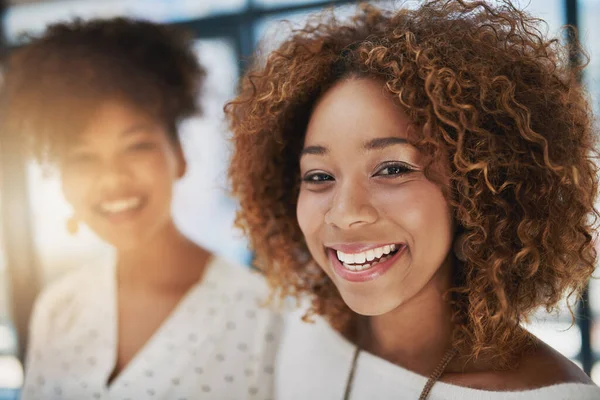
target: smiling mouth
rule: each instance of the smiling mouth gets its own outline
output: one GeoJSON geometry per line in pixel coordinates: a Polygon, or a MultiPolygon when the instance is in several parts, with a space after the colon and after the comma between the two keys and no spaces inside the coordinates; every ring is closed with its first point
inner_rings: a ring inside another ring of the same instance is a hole
{"type": "Polygon", "coordinates": [[[338,260],[345,269],[352,272],[359,272],[367,270],[374,267],[378,264],[386,262],[390,259],[406,246],[403,244],[391,244],[378,247],[359,253],[345,253],[341,251],[333,249],[338,260]]]}
{"type": "Polygon", "coordinates": [[[132,215],[141,209],[146,203],[146,199],[141,196],[131,196],[129,197],[124,197],[119,199],[108,201],[104,201],[100,203],[95,207],[96,211],[108,218],[114,218],[132,215]]]}

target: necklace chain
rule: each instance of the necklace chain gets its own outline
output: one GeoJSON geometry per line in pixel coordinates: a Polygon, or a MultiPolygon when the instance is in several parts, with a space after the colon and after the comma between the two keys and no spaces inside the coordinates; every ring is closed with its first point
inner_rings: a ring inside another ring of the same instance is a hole
{"type": "MultiPolygon", "coordinates": [[[[458,350],[452,348],[447,351],[438,365],[432,373],[426,383],[420,395],[419,400],[426,400],[430,392],[434,385],[439,379],[452,359],[456,356],[458,350]]],[[[358,356],[361,350],[360,347],[356,346],[349,375],[347,381],[344,396],[344,400],[349,400],[352,389],[358,356]]]]}

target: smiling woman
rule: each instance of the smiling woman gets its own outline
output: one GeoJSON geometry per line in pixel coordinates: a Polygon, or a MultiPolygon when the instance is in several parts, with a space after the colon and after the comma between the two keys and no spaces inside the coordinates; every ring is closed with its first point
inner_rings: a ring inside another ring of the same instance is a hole
{"type": "Polygon", "coordinates": [[[254,374],[254,370],[272,370],[280,320],[275,312],[258,306],[265,292],[262,282],[246,268],[232,264],[202,248],[180,232],[171,215],[173,186],[187,171],[178,131],[179,122],[198,111],[197,99],[205,75],[186,36],[179,31],[152,23],[120,18],[108,20],[76,21],[51,26],[41,38],[35,39],[10,56],[0,111],[3,132],[28,140],[39,161],[59,170],[63,193],[74,211],[69,227],[74,234],[82,222],[116,250],[117,262],[83,267],[48,286],[38,298],[31,318],[23,399],[139,398],[243,398],[249,393],[270,397],[272,374],[254,374]]]}
{"type": "Polygon", "coordinates": [[[520,326],[540,305],[552,310],[565,294],[578,294],[593,272],[596,259],[592,235],[597,214],[593,207],[598,185],[590,107],[576,78],[583,65],[568,68],[567,53],[558,40],[546,37],[539,29],[541,22],[506,2],[434,0],[392,12],[365,5],[348,23],[322,17],[298,30],[246,75],[240,95],[226,107],[234,134],[235,149],[230,170],[233,190],[242,203],[237,222],[246,231],[256,252],[256,263],[282,298],[292,295],[310,304],[303,316],[316,322],[313,326],[291,321],[279,355],[278,398],[293,399],[313,398],[550,399],[597,399],[600,391],[579,368],[520,326]]]}

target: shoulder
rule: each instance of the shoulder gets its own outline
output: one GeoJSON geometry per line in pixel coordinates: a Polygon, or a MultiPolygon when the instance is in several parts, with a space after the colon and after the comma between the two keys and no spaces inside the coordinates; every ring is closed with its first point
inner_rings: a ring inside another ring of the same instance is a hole
{"type": "Polygon", "coordinates": [[[550,346],[539,339],[535,338],[536,346],[534,350],[529,354],[523,357],[520,367],[516,372],[526,381],[537,387],[542,387],[565,383],[593,384],[592,380],[575,364],[550,346]]]}
{"type": "Polygon", "coordinates": [[[548,345],[537,338],[533,337],[535,344],[532,350],[522,356],[517,368],[506,370],[496,370],[490,368],[449,375],[445,380],[449,383],[476,389],[496,391],[525,391],[543,388],[562,387],[566,384],[572,384],[576,386],[583,386],[594,385],[591,380],[578,366],[548,345]]]}
{"type": "Polygon", "coordinates": [[[45,287],[37,297],[33,308],[30,325],[32,329],[41,329],[41,325],[46,325],[51,321],[56,321],[65,317],[72,315],[74,311],[91,302],[94,303],[98,297],[99,291],[106,293],[106,286],[110,281],[112,268],[108,267],[82,268],[70,272],[52,282],[45,287]]]}
{"type": "Polygon", "coordinates": [[[44,288],[38,296],[36,300],[37,305],[42,306],[73,299],[78,297],[82,297],[90,295],[89,289],[96,287],[97,288],[110,277],[111,268],[91,268],[83,267],[69,272],[53,281],[44,288]]]}

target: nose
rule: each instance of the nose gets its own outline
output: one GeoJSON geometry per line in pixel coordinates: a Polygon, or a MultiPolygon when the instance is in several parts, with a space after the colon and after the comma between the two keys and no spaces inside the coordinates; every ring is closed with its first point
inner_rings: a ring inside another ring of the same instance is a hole
{"type": "Polygon", "coordinates": [[[373,223],[378,219],[378,213],[371,201],[371,196],[367,187],[356,182],[350,181],[340,185],[338,183],[338,188],[334,195],[329,209],[325,215],[325,223],[335,226],[341,229],[349,229],[366,225],[373,223]]]}
{"type": "Polygon", "coordinates": [[[128,176],[127,166],[117,158],[112,158],[109,160],[103,160],[98,167],[96,175],[97,182],[103,189],[107,190],[116,189],[122,187],[128,176]]]}

